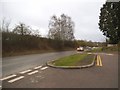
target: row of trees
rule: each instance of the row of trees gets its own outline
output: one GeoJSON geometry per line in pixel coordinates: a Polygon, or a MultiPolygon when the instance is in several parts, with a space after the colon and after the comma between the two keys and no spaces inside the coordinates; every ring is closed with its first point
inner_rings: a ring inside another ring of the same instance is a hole
{"type": "Polygon", "coordinates": [[[104,42],[95,42],[83,40],[76,40],[79,46],[85,47],[89,46],[90,47],[102,47],[106,46],[106,43],[104,42]]]}
{"type": "Polygon", "coordinates": [[[72,22],[70,17],[66,16],[63,14],[61,19],[59,19],[59,22],[57,21],[55,23],[51,22],[53,18],[50,20],[48,38],[45,38],[41,37],[37,31],[33,34],[33,29],[29,26],[25,25],[24,23],[20,23],[17,25],[12,29],[10,29],[10,22],[8,22],[5,20],[3,20],[0,30],[1,32],[2,30],[2,44],[3,56],[8,56],[8,55],[13,53],[26,51],[37,50],[43,51],[52,50],[59,50],[75,49],[78,45],[78,43],[74,40],[73,39],[74,36],[72,31],[73,29],[72,22]],[[71,37],[70,35],[72,35],[72,39],[71,37]],[[59,26],[58,23],[60,24],[59,26]],[[63,25],[65,24],[66,26],[63,25]],[[71,32],[72,34],[69,33],[71,32]],[[54,35],[53,33],[54,31],[54,35]],[[54,24],[51,24],[52,23],[54,24]],[[58,36],[59,35],[61,36],[58,36]]]}
{"type": "Polygon", "coordinates": [[[73,21],[72,21],[71,17],[68,16],[64,14],[63,13],[60,17],[56,17],[55,15],[50,19],[49,26],[48,38],[44,38],[39,35],[39,32],[35,32],[33,35],[33,29],[29,26],[25,25],[24,23],[20,23],[17,25],[11,30],[10,31],[9,25],[10,27],[10,22],[6,22],[4,19],[3,22],[1,26],[0,31],[2,31],[2,44],[3,56],[6,56],[6,54],[10,54],[16,52],[30,51],[29,52],[32,50],[41,50],[45,51],[50,50],[63,50],[74,49],[74,51],[77,47],[82,46],[84,47],[89,46],[93,47],[94,46],[98,46],[98,43],[92,42],[91,41],[89,42],[81,40],[75,40],[74,37],[74,26],[75,26],[73,21]]]}
{"type": "Polygon", "coordinates": [[[23,36],[24,35],[28,35],[40,37],[41,36],[39,30],[37,29],[35,30],[31,28],[32,27],[25,25],[27,24],[21,23],[17,24],[13,29],[10,29],[10,24],[12,23],[4,18],[2,21],[0,28],[0,31],[10,33],[18,34],[23,36]]]}
{"type": "Polygon", "coordinates": [[[103,32],[103,36],[104,35],[109,39],[106,41],[109,41],[109,43],[116,44],[120,41],[120,2],[106,2],[103,6],[100,11],[101,11],[99,19],[100,19],[99,22],[99,26],[100,30],[103,32]]]}
{"type": "MultiPolygon", "coordinates": [[[[47,27],[49,27],[48,38],[52,39],[61,40],[66,41],[64,40],[69,41],[75,40],[74,39],[74,22],[70,19],[72,18],[64,14],[61,15],[61,16],[57,18],[57,16],[53,15],[49,22],[49,26],[47,27]]],[[[19,24],[15,26],[12,30],[12,33],[18,34],[23,36],[24,35],[32,35],[39,36],[39,34],[38,30],[34,30],[29,26],[28,26],[23,23],[19,23],[19,24]],[[33,35],[32,31],[36,31],[33,35]]],[[[3,19],[1,28],[0,29],[1,31],[6,32],[10,32],[9,28],[10,24],[10,22],[5,20],[6,19],[3,19]]]]}

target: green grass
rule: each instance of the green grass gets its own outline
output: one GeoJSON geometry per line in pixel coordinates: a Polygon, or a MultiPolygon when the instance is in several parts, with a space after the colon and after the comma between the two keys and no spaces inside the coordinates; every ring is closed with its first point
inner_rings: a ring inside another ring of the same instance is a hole
{"type": "Polygon", "coordinates": [[[102,52],[102,48],[95,48],[97,49],[94,49],[90,52],[102,52]]]}
{"type": "Polygon", "coordinates": [[[110,52],[116,52],[120,51],[119,47],[117,46],[114,46],[110,47],[103,47],[95,49],[94,49],[90,52],[107,52],[105,53],[110,52]]]}
{"type": "Polygon", "coordinates": [[[56,66],[74,66],[86,57],[87,57],[87,54],[75,54],[73,55],[64,57],[54,61],[55,62],[51,62],[56,66]]]}
{"type": "Polygon", "coordinates": [[[103,47],[102,51],[108,52],[112,52],[117,51],[119,50],[118,46],[114,46],[110,47],[103,47]]]}
{"type": "Polygon", "coordinates": [[[91,64],[93,61],[94,59],[95,61],[95,55],[94,54],[91,54],[87,55],[84,59],[80,60],[77,64],[76,62],[76,66],[79,66],[91,64]]]}

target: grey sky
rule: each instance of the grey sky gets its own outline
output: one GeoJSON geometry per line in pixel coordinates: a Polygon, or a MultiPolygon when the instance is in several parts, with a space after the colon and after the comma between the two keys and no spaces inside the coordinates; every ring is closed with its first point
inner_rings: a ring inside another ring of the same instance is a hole
{"type": "Polygon", "coordinates": [[[1,12],[0,16],[1,21],[4,16],[7,20],[11,20],[11,25],[12,27],[20,22],[22,22],[30,26],[35,29],[39,29],[40,33],[44,36],[46,36],[48,32],[48,27],[49,21],[51,16],[54,15],[60,16],[63,13],[71,17],[72,19],[75,23],[75,38],[80,40],[84,40],[101,41],[105,41],[105,37],[102,34],[102,32],[100,32],[98,24],[99,20],[99,17],[100,9],[105,2],[105,0],[1,0],[0,3],[0,14],[1,12]]]}

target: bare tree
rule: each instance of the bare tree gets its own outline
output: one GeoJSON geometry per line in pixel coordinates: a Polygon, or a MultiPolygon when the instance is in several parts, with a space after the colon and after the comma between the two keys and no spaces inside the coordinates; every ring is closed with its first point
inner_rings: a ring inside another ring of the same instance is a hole
{"type": "Polygon", "coordinates": [[[1,21],[0,31],[9,32],[9,28],[11,21],[12,20],[6,20],[6,18],[2,18],[4,19],[1,21]]]}
{"type": "Polygon", "coordinates": [[[40,33],[39,29],[35,29],[37,30],[31,30],[33,31],[33,35],[37,37],[40,37],[41,36],[40,33]]]}
{"type": "Polygon", "coordinates": [[[55,15],[53,15],[49,23],[49,30],[48,37],[52,39],[55,39],[64,40],[62,41],[66,40],[70,40],[68,41],[74,40],[74,23],[69,16],[68,16],[64,14],[61,15],[61,16],[57,18],[55,15]]]}
{"type": "Polygon", "coordinates": [[[13,30],[13,33],[16,33],[22,35],[30,35],[31,31],[31,28],[30,27],[25,25],[26,24],[20,23],[19,22],[19,26],[18,24],[13,30]]]}
{"type": "Polygon", "coordinates": [[[48,37],[52,39],[59,39],[60,34],[59,36],[58,33],[59,35],[58,31],[59,33],[59,21],[55,15],[54,14],[49,22],[49,27],[48,25],[49,28],[48,37]]]}
{"type": "Polygon", "coordinates": [[[71,19],[71,17],[67,16],[66,17],[63,13],[61,16],[61,30],[62,34],[60,35],[62,35],[62,39],[65,40],[73,40],[74,38],[74,23],[71,19]]]}

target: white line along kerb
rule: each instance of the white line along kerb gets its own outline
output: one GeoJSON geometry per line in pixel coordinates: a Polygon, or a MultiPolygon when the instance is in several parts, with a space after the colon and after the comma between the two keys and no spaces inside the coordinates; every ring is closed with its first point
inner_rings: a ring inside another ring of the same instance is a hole
{"type": "Polygon", "coordinates": [[[38,72],[38,70],[34,71],[27,74],[30,75],[34,74],[38,72]]]}
{"type": "Polygon", "coordinates": [[[24,76],[20,76],[20,77],[13,79],[7,82],[12,83],[21,79],[25,77],[24,76]]]}
{"type": "Polygon", "coordinates": [[[0,78],[1,81],[9,79],[13,77],[18,76],[14,74],[15,75],[12,75],[5,77],[1,79],[0,78]]]}
{"type": "Polygon", "coordinates": [[[41,70],[44,70],[48,68],[49,67],[45,67],[41,68],[41,70]]]}
{"type": "Polygon", "coordinates": [[[86,53],[89,54],[93,54],[91,53],[86,53]]]}
{"type": "Polygon", "coordinates": [[[105,54],[108,55],[114,55],[112,54],[105,54]]]}
{"type": "Polygon", "coordinates": [[[38,66],[33,69],[38,69],[42,67],[43,66],[38,66]]]}
{"type": "Polygon", "coordinates": [[[21,72],[19,73],[22,74],[32,71],[30,70],[26,70],[21,72]]]}

